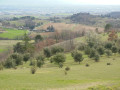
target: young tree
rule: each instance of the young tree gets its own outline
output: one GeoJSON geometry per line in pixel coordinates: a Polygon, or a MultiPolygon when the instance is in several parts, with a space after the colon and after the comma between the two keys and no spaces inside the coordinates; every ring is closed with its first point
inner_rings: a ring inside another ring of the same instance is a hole
{"type": "Polygon", "coordinates": [[[110,50],[106,50],[106,54],[108,57],[112,55],[112,51],[110,50]]]}
{"type": "Polygon", "coordinates": [[[24,53],[28,53],[32,54],[34,51],[35,47],[30,43],[28,42],[31,40],[27,34],[25,32],[23,40],[24,46],[23,44],[24,52],[24,53]]]}
{"type": "Polygon", "coordinates": [[[89,57],[91,58],[95,57],[96,53],[97,53],[95,49],[93,47],[90,51],[90,53],[89,57]]]}
{"type": "Polygon", "coordinates": [[[117,35],[115,31],[114,30],[110,32],[112,33],[109,34],[108,40],[111,41],[117,41],[118,36],[117,35]]]}
{"type": "Polygon", "coordinates": [[[36,44],[37,43],[43,40],[43,37],[40,35],[36,35],[35,40],[36,44]]]}
{"type": "Polygon", "coordinates": [[[104,48],[103,47],[99,47],[97,50],[100,55],[103,55],[104,53],[104,48]]]}
{"type": "Polygon", "coordinates": [[[45,57],[43,55],[39,55],[41,56],[37,57],[37,65],[40,69],[44,63],[44,61],[45,57]]]}
{"type": "Polygon", "coordinates": [[[106,43],[105,44],[105,48],[107,49],[111,49],[113,45],[112,42],[108,42],[106,43]]]}
{"type": "Polygon", "coordinates": [[[98,62],[100,58],[100,57],[97,53],[94,57],[95,61],[98,62]]]}
{"type": "Polygon", "coordinates": [[[105,32],[108,32],[112,27],[112,25],[110,24],[106,24],[105,27],[105,32]]]}
{"type": "Polygon", "coordinates": [[[37,68],[34,66],[32,66],[31,69],[31,73],[34,74],[36,73],[37,68]]]}
{"type": "Polygon", "coordinates": [[[61,63],[63,66],[63,62],[64,63],[66,58],[64,54],[60,53],[58,53],[51,58],[53,62],[59,65],[59,68],[61,63]]]}
{"type": "Polygon", "coordinates": [[[15,45],[14,44],[13,51],[14,49],[14,53],[24,53],[24,46],[19,42],[15,45]]]}
{"type": "Polygon", "coordinates": [[[23,59],[22,55],[21,55],[17,53],[14,53],[10,56],[12,60],[13,59],[15,62],[16,66],[24,64],[22,63],[23,59]]]}
{"type": "Polygon", "coordinates": [[[6,59],[4,66],[7,68],[14,68],[16,65],[15,60],[12,58],[10,57],[6,59]]]}
{"type": "Polygon", "coordinates": [[[80,65],[80,62],[82,62],[84,58],[83,57],[81,53],[77,52],[78,53],[75,53],[74,57],[73,57],[75,62],[79,62],[80,65]]]}
{"type": "Polygon", "coordinates": [[[88,46],[84,48],[86,49],[84,50],[85,54],[89,55],[91,50],[92,49],[88,46]]]}
{"type": "Polygon", "coordinates": [[[65,51],[64,50],[62,47],[60,47],[54,46],[56,47],[52,47],[51,51],[53,55],[57,53],[61,53],[65,51]]]}
{"type": "Polygon", "coordinates": [[[26,62],[30,59],[30,55],[31,54],[27,53],[23,56],[23,60],[26,62]]]}
{"type": "Polygon", "coordinates": [[[44,48],[44,55],[49,58],[51,56],[51,52],[50,49],[46,48],[44,48]]]}
{"type": "Polygon", "coordinates": [[[115,46],[112,47],[112,52],[115,53],[119,52],[118,51],[118,48],[115,46]]]}

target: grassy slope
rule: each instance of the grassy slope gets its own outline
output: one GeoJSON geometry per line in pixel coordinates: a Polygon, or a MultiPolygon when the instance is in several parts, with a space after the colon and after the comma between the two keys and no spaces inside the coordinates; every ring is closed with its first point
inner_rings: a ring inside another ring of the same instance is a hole
{"type": "MultiPolygon", "coordinates": [[[[110,58],[105,57],[105,56],[100,59],[102,60],[98,63],[97,63],[90,59],[86,58],[85,59],[80,65],[77,63],[75,63],[69,53],[67,55],[66,53],[67,61],[64,66],[68,66],[72,69],[68,72],[68,74],[66,77],[64,74],[64,67],[61,69],[60,69],[53,64],[51,64],[47,62],[46,63],[43,68],[39,69],[37,69],[37,71],[35,75],[30,74],[30,68],[27,68],[26,65],[21,66],[16,70],[11,69],[6,69],[2,71],[0,71],[0,89],[2,90],[7,89],[11,90],[15,89],[20,90],[27,90],[29,89],[34,90],[42,88],[43,89],[49,88],[50,89],[66,89],[64,88],[71,89],[77,89],[81,88],[86,89],[89,87],[99,85],[115,85],[120,84],[120,76],[119,78],[120,72],[119,73],[120,67],[120,59],[119,61],[120,55],[116,56],[115,60],[113,60],[114,56],[110,58]],[[90,67],[85,67],[86,62],[90,64],[90,67]],[[107,66],[106,63],[108,63],[109,61],[112,65],[111,66],[107,66]],[[94,83],[93,85],[90,84],[94,83]],[[88,86],[85,85],[89,84],[88,86]]],[[[29,63],[30,62],[26,63],[29,64],[29,63]]]]}
{"type": "MultiPolygon", "coordinates": [[[[90,87],[101,85],[104,85],[112,88],[115,87],[120,87],[120,71],[119,73],[120,67],[120,55],[113,56],[109,58],[105,56],[102,56],[99,63],[93,61],[95,60],[89,59],[85,54],[84,57],[85,58],[84,60],[79,66],[79,64],[74,62],[72,57],[70,53],[66,53],[66,61],[63,68],[61,69],[59,69],[56,65],[52,64],[47,61],[46,60],[46,64],[40,69],[38,67],[36,74],[34,75],[30,74],[29,62],[21,66],[19,66],[17,70],[11,69],[5,69],[2,71],[0,71],[0,89],[3,90],[7,89],[11,90],[15,89],[20,90],[30,90],[45,89],[49,89],[54,90],[52,89],[59,90],[57,89],[64,90],[76,90],[74,89],[81,90],[85,90],[90,87]],[[68,72],[68,75],[64,75],[64,68],[67,66],[68,66],[72,69],[68,72]],[[86,62],[87,63],[90,64],[90,67],[85,67],[86,62]],[[105,64],[110,63],[113,65],[108,66],[105,64]],[[114,58],[115,60],[112,59],[114,58]]],[[[75,39],[78,43],[81,39],[81,41],[85,41],[84,40],[83,36],[80,40],[80,38],[75,39]]],[[[101,38],[105,39],[103,40],[107,39],[107,36],[105,36],[101,38]]],[[[100,87],[97,88],[101,88],[98,90],[107,90],[105,89],[100,89],[102,88],[100,87]]]]}
{"type": "Polygon", "coordinates": [[[5,28],[6,32],[0,34],[1,39],[2,38],[6,38],[13,39],[19,36],[20,36],[24,35],[25,31],[23,30],[10,29],[6,29],[5,28]]]}

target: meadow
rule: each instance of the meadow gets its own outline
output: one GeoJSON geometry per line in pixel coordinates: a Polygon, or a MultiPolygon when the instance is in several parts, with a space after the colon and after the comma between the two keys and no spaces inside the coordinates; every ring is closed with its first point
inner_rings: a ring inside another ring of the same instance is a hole
{"type": "Polygon", "coordinates": [[[2,71],[0,71],[0,88],[1,90],[5,90],[9,88],[9,90],[40,90],[38,89],[45,90],[86,90],[95,90],[89,88],[100,87],[96,90],[106,90],[101,88],[112,88],[107,90],[119,90],[120,88],[120,71],[119,73],[120,67],[120,59],[119,61],[120,55],[112,56],[109,58],[105,56],[102,56],[101,60],[100,58],[100,62],[96,62],[93,60],[85,56],[83,57],[86,57],[84,61],[80,64],[74,62],[73,58],[72,58],[70,53],[66,53],[66,61],[63,68],[61,69],[57,67],[59,66],[52,64],[50,64],[47,60],[46,63],[41,69],[37,68],[37,70],[36,74],[30,74],[30,69],[28,65],[31,62],[28,62],[25,64],[18,67],[18,69],[5,69],[2,71]],[[70,70],[66,76],[64,73],[64,68],[67,66],[71,67],[70,68],[70,70]],[[90,66],[88,67],[85,66],[86,63],[89,63],[90,66]],[[108,66],[107,63],[111,63],[112,64],[108,66]]]}
{"type": "Polygon", "coordinates": [[[0,33],[0,38],[4,38],[13,39],[17,39],[15,38],[19,37],[23,36],[26,31],[28,34],[28,31],[24,30],[11,29],[4,28],[6,29],[3,29],[7,32],[0,33]]]}

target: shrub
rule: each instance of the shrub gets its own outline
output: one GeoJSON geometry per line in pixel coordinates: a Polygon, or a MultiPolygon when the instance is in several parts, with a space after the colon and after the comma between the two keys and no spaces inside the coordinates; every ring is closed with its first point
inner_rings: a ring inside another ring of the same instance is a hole
{"type": "Polygon", "coordinates": [[[112,52],[115,53],[119,52],[118,51],[118,48],[115,46],[112,47],[112,52]]]}
{"type": "Polygon", "coordinates": [[[71,56],[74,57],[77,52],[76,50],[75,50],[71,52],[71,56]]]}
{"type": "Polygon", "coordinates": [[[110,50],[106,50],[106,55],[109,56],[107,57],[112,56],[112,51],[110,50]]]}
{"type": "Polygon", "coordinates": [[[51,51],[53,55],[57,53],[61,53],[65,51],[64,50],[62,47],[56,47],[58,46],[54,47],[51,49],[51,51]]]}
{"type": "Polygon", "coordinates": [[[46,48],[44,50],[44,55],[49,58],[51,56],[51,52],[50,49],[46,48]]]}
{"type": "Polygon", "coordinates": [[[113,44],[111,42],[107,42],[105,45],[106,50],[107,49],[111,49],[113,44]]]}
{"type": "Polygon", "coordinates": [[[103,55],[104,53],[104,48],[103,47],[99,47],[97,50],[100,55],[103,55]]]}
{"type": "Polygon", "coordinates": [[[111,63],[107,63],[107,65],[111,65],[111,63]]]}
{"type": "Polygon", "coordinates": [[[84,59],[82,54],[78,52],[76,53],[75,53],[74,57],[73,57],[75,62],[79,62],[79,65],[81,61],[82,63],[83,59],[84,59]]]}
{"type": "Polygon", "coordinates": [[[30,55],[31,54],[27,53],[23,56],[23,60],[26,62],[30,59],[30,55]]]}
{"type": "Polygon", "coordinates": [[[30,66],[36,66],[36,60],[32,58],[30,61],[30,66]]]}
{"type": "Polygon", "coordinates": [[[66,58],[64,54],[60,53],[57,54],[52,57],[52,61],[59,65],[64,63],[66,58]]]}
{"type": "Polygon", "coordinates": [[[65,70],[68,71],[70,70],[70,67],[66,67],[65,70]]]}
{"type": "Polygon", "coordinates": [[[7,57],[7,61],[6,59],[4,66],[7,68],[13,68],[17,65],[16,64],[14,59],[9,57],[8,59],[7,57]]]}
{"type": "Polygon", "coordinates": [[[22,55],[21,55],[17,53],[13,53],[10,57],[15,60],[15,63],[18,67],[18,65],[22,65],[23,63],[22,64],[23,59],[22,55]]]}
{"type": "Polygon", "coordinates": [[[97,53],[94,58],[96,62],[98,62],[100,58],[100,57],[97,53]]]}
{"type": "Polygon", "coordinates": [[[89,55],[91,50],[90,47],[85,47],[85,50],[84,51],[86,55],[89,55]]]}
{"type": "Polygon", "coordinates": [[[63,63],[59,63],[59,68],[62,68],[63,67],[63,63]]]}
{"type": "Polygon", "coordinates": [[[65,70],[65,75],[67,75],[67,73],[70,69],[70,67],[66,67],[65,70]]]}
{"type": "Polygon", "coordinates": [[[24,53],[25,49],[24,51],[24,47],[19,41],[16,45],[14,45],[13,49],[15,54],[16,52],[19,53],[24,53]]]}
{"type": "Polygon", "coordinates": [[[45,59],[43,55],[39,55],[41,56],[37,57],[37,65],[39,68],[43,66],[42,65],[44,64],[44,59],[45,59]]]}
{"type": "Polygon", "coordinates": [[[91,58],[95,57],[95,56],[97,52],[93,47],[90,51],[90,53],[89,57],[91,58]]]}
{"type": "Polygon", "coordinates": [[[32,67],[31,68],[31,73],[34,74],[36,73],[36,67],[34,66],[32,67]]]}
{"type": "Polygon", "coordinates": [[[35,41],[36,43],[42,41],[43,39],[41,35],[36,35],[35,37],[35,41]]]}
{"type": "Polygon", "coordinates": [[[86,67],[89,67],[91,65],[87,64],[86,63],[86,67]]]}
{"type": "Polygon", "coordinates": [[[78,50],[83,51],[84,50],[86,45],[81,43],[78,47],[78,50]]]}

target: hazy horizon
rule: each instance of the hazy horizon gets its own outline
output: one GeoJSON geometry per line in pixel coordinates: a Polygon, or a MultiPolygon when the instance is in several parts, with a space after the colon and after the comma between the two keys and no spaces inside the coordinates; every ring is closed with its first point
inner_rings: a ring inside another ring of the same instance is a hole
{"type": "Polygon", "coordinates": [[[0,5],[3,6],[8,6],[6,5],[13,6],[19,6],[17,7],[22,6],[51,6],[56,5],[54,6],[59,5],[57,6],[66,5],[120,5],[120,1],[116,0],[112,1],[113,0],[103,0],[99,1],[95,0],[88,0],[90,1],[86,0],[82,1],[84,0],[0,0],[0,5]]]}

